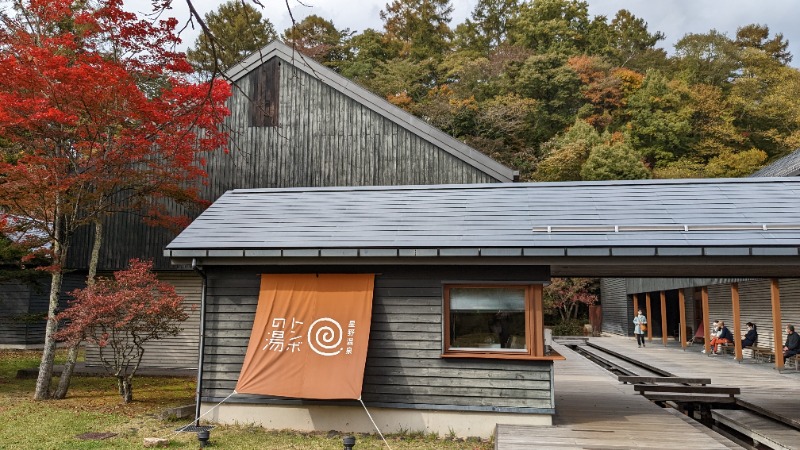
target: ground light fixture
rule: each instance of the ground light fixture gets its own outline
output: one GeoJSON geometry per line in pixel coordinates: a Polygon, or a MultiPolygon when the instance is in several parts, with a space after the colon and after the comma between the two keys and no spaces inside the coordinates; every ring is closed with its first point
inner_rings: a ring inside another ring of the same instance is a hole
{"type": "Polygon", "coordinates": [[[352,450],[356,443],[356,438],[353,436],[347,436],[343,438],[343,440],[344,450],[352,450]]]}
{"type": "Polygon", "coordinates": [[[204,448],[208,446],[209,445],[210,435],[210,430],[205,429],[197,431],[197,438],[200,444],[200,448],[204,448]]]}

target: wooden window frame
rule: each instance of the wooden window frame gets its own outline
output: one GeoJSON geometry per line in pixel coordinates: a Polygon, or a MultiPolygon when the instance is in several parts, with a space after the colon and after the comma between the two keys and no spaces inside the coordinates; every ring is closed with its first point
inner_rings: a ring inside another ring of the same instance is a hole
{"type": "Polygon", "coordinates": [[[543,292],[543,284],[497,283],[477,283],[473,284],[443,284],[443,343],[442,358],[475,358],[529,360],[556,360],[564,358],[556,353],[545,354],[542,292],[543,292]],[[459,349],[451,350],[450,333],[450,291],[454,288],[521,288],[525,290],[525,327],[526,351],[490,350],[469,350],[459,349]]]}

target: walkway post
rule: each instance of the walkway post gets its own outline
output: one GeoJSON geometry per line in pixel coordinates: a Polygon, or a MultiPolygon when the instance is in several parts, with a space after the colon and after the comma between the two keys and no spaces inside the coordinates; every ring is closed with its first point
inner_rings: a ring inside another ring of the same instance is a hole
{"type": "Polygon", "coordinates": [[[709,309],[708,290],[708,286],[702,286],[701,291],[702,307],[704,331],[704,347],[706,355],[710,355],[710,328],[709,309]]]}
{"type": "Polygon", "coordinates": [[[742,343],[740,338],[741,332],[740,307],[739,296],[739,284],[735,282],[731,284],[731,293],[733,313],[733,326],[735,331],[734,335],[735,353],[735,359],[741,363],[743,359],[742,348],[742,343]]]}
{"type": "Polygon", "coordinates": [[[679,302],[679,311],[680,319],[679,334],[683,350],[685,351],[687,344],[688,339],[686,335],[686,325],[685,296],[683,288],[678,290],[679,302]]]}
{"type": "Polygon", "coordinates": [[[662,343],[666,348],[668,340],[667,323],[667,319],[666,296],[666,292],[662,290],[660,293],[661,305],[662,339],[662,343]]]}
{"type": "Polygon", "coordinates": [[[773,278],[771,281],[771,297],[774,333],[774,342],[775,364],[776,369],[780,371],[784,368],[782,330],[782,324],[780,298],[780,292],[778,279],[773,278]]]}
{"type": "Polygon", "coordinates": [[[652,334],[653,326],[651,318],[651,297],[648,291],[646,294],[646,309],[647,331],[647,336],[648,342],[652,342],[652,334]]]}

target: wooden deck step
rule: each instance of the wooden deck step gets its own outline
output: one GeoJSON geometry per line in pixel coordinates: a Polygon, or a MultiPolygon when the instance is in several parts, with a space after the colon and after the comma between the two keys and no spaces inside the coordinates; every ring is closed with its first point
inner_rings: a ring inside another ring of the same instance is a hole
{"type": "Polygon", "coordinates": [[[772,449],[800,449],[800,431],[778,422],[744,410],[712,410],[712,418],[718,422],[725,425],[753,439],[756,443],[772,449]]]}
{"type": "Polygon", "coordinates": [[[625,383],[656,383],[654,384],[663,383],[683,384],[700,385],[706,385],[711,384],[711,378],[683,377],[669,377],[647,376],[618,376],[618,381],[625,383]]]}

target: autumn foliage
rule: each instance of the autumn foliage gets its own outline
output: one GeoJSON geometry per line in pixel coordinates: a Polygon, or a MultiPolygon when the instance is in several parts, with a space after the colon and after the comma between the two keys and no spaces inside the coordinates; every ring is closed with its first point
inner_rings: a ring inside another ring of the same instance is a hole
{"type": "MultiPolygon", "coordinates": [[[[48,398],[56,327],[54,316],[64,268],[74,232],[83,225],[101,224],[103,218],[118,211],[132,211],[150,222],[180,226],[187,221],[170,216],[170,204],[198,201],[198,180],[204,176],[203,153],[226,148],[228,138],[221,125],[228,113],[225,103],[231,92],[227,82],[217,80],[202,85],[191,81],[192,67],[175,47],[180,41],[176,33],[177,20],[140,19],[122,9],[122,0],[22,0],[13,2],[14,14],[0,14],[0,211],[26,219],[31,229],[47,237],[52,281],[44,350],[35,399],[48,398]]],[[[95,238],[101,243],[99,228],[95,228],[95,238]]]]}
{"type": "Polygon", "coordinates": [[[143,345],[149,341],[176,335],[181,331],[181,323],[189,317],[183,305],[183,297],[176,294],[174,287],[167,283],[159,281],[155,274],[151,272],[152,262],[131,259],[129,269],[115,272],[113,279],[101,278],[94,284],[71,292],[73,299],[67,309],[58,315],[58,319],[69,323],[56,334],[57,339],[73,343],[85,340],[99,346],[102,363],[109,372],[117,378],[121,396],[128,403],[132,398],[132,379],[138,368],[145,350],[143,345]]]}
{"type": "Polygon", "coordinates": [[[544,298],[545,306],[552,310],[557,311],[562,321],[576,320],[580,305],[590,305],[595,303],[598,299],[597,295],[592,292],[592,285],[597,280],[586,278],[553,278],[550,284],[544,288],[544,298]]]}

